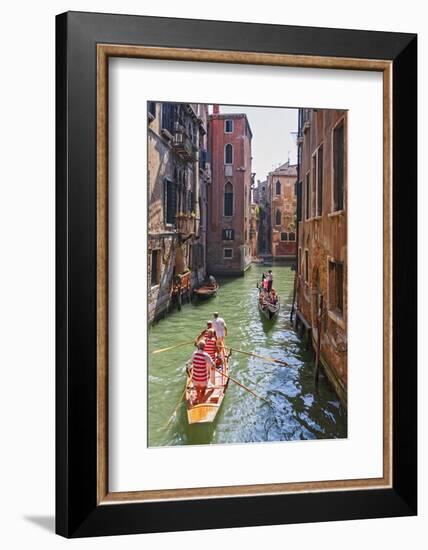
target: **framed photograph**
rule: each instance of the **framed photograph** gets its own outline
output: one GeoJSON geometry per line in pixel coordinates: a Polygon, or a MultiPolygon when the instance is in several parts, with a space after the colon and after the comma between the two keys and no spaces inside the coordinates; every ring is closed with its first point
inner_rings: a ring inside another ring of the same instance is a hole
{"type": "Polygon", "coordinates": [[[416,269],[416,97],[417,37],[409,34],[70,12],[56,16],[57,214],[56,526],[60,536],[76,537],[412,515],[417,514],[416,269]]]}

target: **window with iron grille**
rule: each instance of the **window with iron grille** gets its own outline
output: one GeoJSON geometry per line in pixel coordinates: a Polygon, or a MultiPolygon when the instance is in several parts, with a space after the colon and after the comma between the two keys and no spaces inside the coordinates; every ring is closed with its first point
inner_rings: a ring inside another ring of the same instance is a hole
{"type": "Polygon", "coordinates": [[[286,241],[288,240],[288,236],[286,232],[282,232],[281,235],[281,241],[286,241]]]}
{"type": "Polygon", "coordinates": [[[232,259],[233,257],[233,249],[231,248],[224,248],[224,258],[227,259],[232,259]]]}
{"type": "Polygon", "coordinates": [[[296,234],[294,232],[290,232],[288,235],[288,240],[291,241],[296,241],[296,234]]]}

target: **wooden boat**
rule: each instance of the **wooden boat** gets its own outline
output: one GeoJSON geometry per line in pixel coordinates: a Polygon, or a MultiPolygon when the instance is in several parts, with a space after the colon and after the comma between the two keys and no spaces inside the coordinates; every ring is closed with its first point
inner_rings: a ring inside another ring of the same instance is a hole
{"type": "Polygon", "coordinates": [[[258,303],[259,311],[269,320],[273,320],[279,312],[280,308],[280,303],[278,295],[277,297],[277,302],[274,304],[267,301],[262,302],[260,299],[261,292],[265,292],[259,285],[259,290],[258,303]]]}
{"type": "Polygon", "coordinates": [[[209,284],[203,285],[200,287],[194,290],[194,294],[197,298],[202,299],[207,299],[213,296],[216,296],[218,291],[219,287],[218,283],[213,284],[215,285],[209,284]]]}
{"type": "MultiPolygon", "coordinates": [[[[215,376],[215,383],[208,382],[207,388],[203,403],[192,404],[197,391],[193,388],[190,370],[188,369],[185,394],[188,421],[189,425],[196,424],[205,424],[212,423],[215,419],[223,401],[228,384],[229,379],[220,372],[216,371],[215,376]]],[[[223,373],[228,375],[228,360],[229,356],[225,355],[223,362],[223,373]]],[[[221,367],[217,366],[217,369],[221,367]]]]}

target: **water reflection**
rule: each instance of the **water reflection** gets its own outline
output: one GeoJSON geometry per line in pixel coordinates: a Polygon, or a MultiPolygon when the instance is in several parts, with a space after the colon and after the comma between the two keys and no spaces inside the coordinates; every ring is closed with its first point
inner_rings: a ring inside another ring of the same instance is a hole
{"type": "Polygon", "coordinates": [[[149,357],[149,446],[189,444],[259,442],[329,438],[342,438],[347,436],[347,423],[346,412],[326,380],[321,376],[317,393],[314,388],[313,357],[304,348],[289,321],[294,272],[287,266],[273,266],[274,284],[280,296],[281,308],[276,322],[269,322],[259,311],[257,304],[258,293],[256,287],[263,270],[262,266],[252,266],[242,278],[219,280],[221,288],[217,298],[184,306],[180,312],[174,312],[149,330],[149,351],[170,346],[194,338],[216,310],[225,318],[229,329],[227,344],[232,347],[287,361],[288,367],[233,352],[230,361],[231,375],[269,400],[271,404],[266,404],[231,382],[215,423],[211,426],[187,426],[184,401],[177,408],[185,383],[185,364],[193,351],[192,344],[149,357]]]}

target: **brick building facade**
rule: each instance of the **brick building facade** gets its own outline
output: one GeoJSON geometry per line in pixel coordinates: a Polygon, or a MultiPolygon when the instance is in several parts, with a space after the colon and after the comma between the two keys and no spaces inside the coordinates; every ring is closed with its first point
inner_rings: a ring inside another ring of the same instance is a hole
{"type": "Polygon", "coordinates": [[[258,180],[254,195],[254,201],[258,206],[258,236],[257,253],[261,256],[269,256],[271,252],[272,229],[271,224],[270,193],[267,180],[262,181],[258,180]]]}
{"type": "Polygon", "coordinates": [[[347,169],[347,111],[300,109],[298,130],[299,160],[298,204],[297,209],[298,231],[297,309],[296,323],[305,329],[315,350],[318,346],[319,329],[321,331],[320,350],[320,362],[342,401],[346,402],[347,390],[347,169]]]}
{"type": "Polygon", "coordinates": [[[296,221],[295,217],[296,209],[296,198],[295,187],[297,180],[297,165],[291,165],[287,162],[268,174],[267,181],[267,186],[270,194],[270,198],[271,252],[273,260],[294,260],[297,254],[296,241],[296,221]]]}
{"type": "Polygon", "coordinates": [[[224,114],[219,112],[219,107],[214,105],[213,113],[209,118],[209,147],[211,155],[212,184],[209,188],[208,201],[207,265],[207,273],[232,275],[241,274],[251,265],[250,236],[251,204],[251,186],[252,182],[251,163],[251,146],[252,134],[246,114],[224,114]]]}

